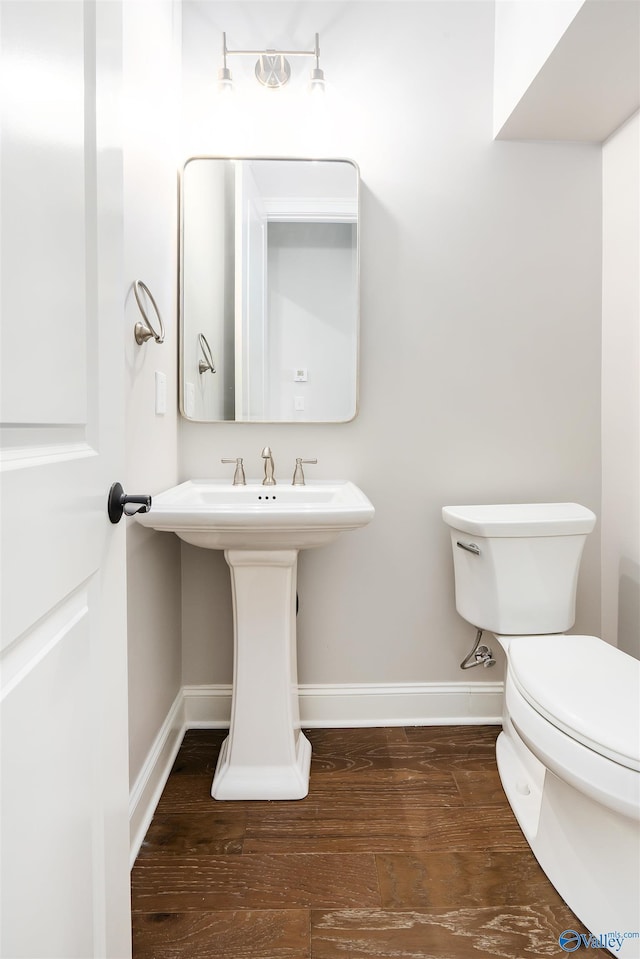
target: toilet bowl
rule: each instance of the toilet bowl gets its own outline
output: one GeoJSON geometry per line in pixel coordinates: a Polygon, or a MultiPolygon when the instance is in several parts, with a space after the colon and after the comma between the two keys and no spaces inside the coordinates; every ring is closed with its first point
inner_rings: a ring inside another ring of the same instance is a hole
{"type": "Polygon", "coordinates": [[[564,634],[575,620],[575,593],[583,543],[595,523],[595,515],[576,504],[510,504],[506,506],[446,507],[442,517],[451,528],[457,610],[476,627],[492,631],[505,652],[507,663],[502,730],[497,741],[497,763],[503,787],[525,837],[552,884],[602,947],[624,959],[640,959],[640,662],[596,637],[564,634]]]}
{"type": "Polygon", "coordinates": [[[640,938],[622,938],[640,930],[640,822],[640,663],[594,636],[497,637],[507,655],[503,728],[497,743],[498,768],[509,802],[539,863],[565,901],[597,939],[616,932],[620,935],[606,940],[605,948],[627,959],[639,959],[640,938]]]}

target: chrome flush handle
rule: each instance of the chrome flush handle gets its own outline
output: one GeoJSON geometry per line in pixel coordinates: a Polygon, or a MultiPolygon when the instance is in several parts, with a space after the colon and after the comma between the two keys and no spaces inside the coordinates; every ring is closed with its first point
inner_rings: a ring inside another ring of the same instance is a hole
{"type": "Polygon", "coordinates": [[[456,546],[460,548],[475,555],[480,555],[481,552],[478,546],[474,543],[466,544],[457,540],[456,546]]]}

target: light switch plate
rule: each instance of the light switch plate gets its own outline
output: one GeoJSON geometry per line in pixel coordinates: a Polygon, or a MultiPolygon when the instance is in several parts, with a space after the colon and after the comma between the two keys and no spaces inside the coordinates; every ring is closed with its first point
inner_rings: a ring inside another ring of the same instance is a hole
{"type": "Polygon", "coordinates": [[[162,415],[166,414],[167,408],[167,391],[166,374],[160,371],[155,371],[155,411],[157,415],[162,415]]]}

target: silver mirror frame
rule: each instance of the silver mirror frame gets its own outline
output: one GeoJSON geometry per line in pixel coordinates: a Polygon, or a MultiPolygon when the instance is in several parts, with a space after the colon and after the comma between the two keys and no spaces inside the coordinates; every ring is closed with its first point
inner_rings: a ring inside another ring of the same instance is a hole
{"type": "Polygon", "coordinates": [[[351,422],[358,416],[360,407],[360,349],[361,305],[361,249],[360,236],[361,228],[360,213],[361,191],[360,169],[357,163],[350,158],[334,157],[244,156],[218,155],[203,154],[191,156],[185,161],[178,173],[178,223],[178,323],[179,333],[178,346],[178,406],[180,414],[189,422],[194,423],[266,424],[270,423],[288,425],[308,426],[346,423],[351,422]],[[357,231],[356,256],[356,281],[354,333],[356,342],[355,383],[355,401],[353,415],[345,419],[329,420],[283,419],[277,420],[231,419],[215,419],[195,418],[187,415],[185,408],[185,382],[184,359],[185,352],[184,291],[184,249],[185,245],[184,224],[184,173],[190,162],[198,160],[250,161],[259,160],[290,162],[347,163],[352,167],[356,176],[356,227],[357,231]]]}

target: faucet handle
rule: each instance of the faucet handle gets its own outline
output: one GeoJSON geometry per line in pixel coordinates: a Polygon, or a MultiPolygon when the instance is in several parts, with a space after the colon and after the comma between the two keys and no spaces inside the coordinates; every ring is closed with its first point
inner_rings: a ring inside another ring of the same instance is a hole
{"type": "Polygon", "coordinates": [[[305,479],[302,464],[317,464],[317,458],[311,459],[305,459],[297,457],[292,483],[293,486],[298,485],[305,485],[305,479]]]}
{"type": "Polygon", "coordinates": [[[233,485],[246,485],[246,479],[243,464],[243,457],[239,457],[234,459],[221,459],[221,463],[235,463],[236,466],[233,479],[233,485]]]}

